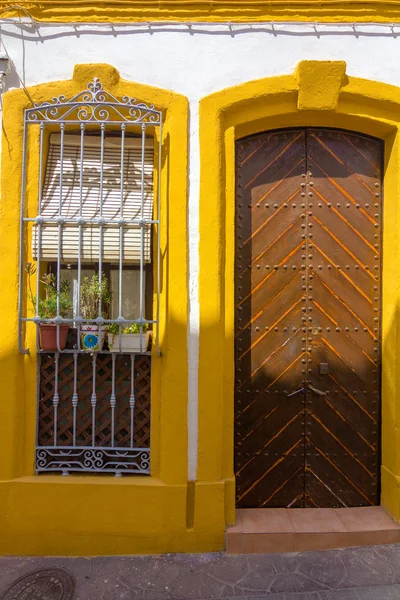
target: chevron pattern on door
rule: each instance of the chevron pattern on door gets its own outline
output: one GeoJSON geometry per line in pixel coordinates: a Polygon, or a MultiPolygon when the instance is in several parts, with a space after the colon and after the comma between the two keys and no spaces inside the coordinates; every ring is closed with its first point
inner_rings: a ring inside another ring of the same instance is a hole
{"type": "Polygon", "coordinates": [[[348,132],[334,130],[300,129],[266,133],[237,141],[236,264],[235,269],[236,318],[235,327],[235,469],[237,485],[237,506],[244,507],[337,507],[379,504],[380,362],[380,314],[381,146],[379,141],[348,132]]]}

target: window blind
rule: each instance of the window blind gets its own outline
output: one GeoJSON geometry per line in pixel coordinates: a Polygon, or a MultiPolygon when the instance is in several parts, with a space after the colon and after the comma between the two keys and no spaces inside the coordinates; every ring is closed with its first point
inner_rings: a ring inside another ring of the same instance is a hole
{"type": "MultiPolygon", "coordinates": [[[[107,220],[153,219],[153,182],[154,156],[153,141],[148,139],[144,154],[144,175],[143,214],[141,209],[142,195],[142,151],[141,140],[134,138],[125,138],[123,168],[122,214],[121,209],[121,138],[106,137],[104,142],[103,159],[101,164],[101,141],[99,137],[85,136],[81,171],[81,135],[64,135],[62,165],[61,160],[61,135],[51,134],[40,213],[44,220],[41,226],[40,260],[57,261],[59,241],[59,226],[55,223],[46,223],[47,219],[67,218],[75,221],[63,223],[60,236],[61,262],[73,263],[78,261],[80,205],[82,201],[82,219],[97,219],[101,217],[107,220]],[[101,190],[101,171],[102,175],[102,195],[101,190]]],[[[81,261],[86,262],[98,262],[100,250],[100,226],[96,224],[83,224],[81,261]]],[[[102,226],[102,261],[118,262],[120,257],[120,226],[116,223],[102,226]]],[[[141,225],[125,225],[123,229],[123,261],[133,263],[140,262],[141,236],[141,225]]],[[[148,263],[151,259],[151,224],[144,225],[144,262],[148,263]]],[[[37,260],[38,244],[37,225],[33,233],[33,256],[37,260]]]]}

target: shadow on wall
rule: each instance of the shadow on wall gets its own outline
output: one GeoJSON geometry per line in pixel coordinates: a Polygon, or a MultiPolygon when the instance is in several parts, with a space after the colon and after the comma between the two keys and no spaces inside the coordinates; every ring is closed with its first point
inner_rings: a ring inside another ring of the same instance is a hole
{"type": "MultiPolygon", "coordinates": [[[[173,247],[176,237],[170,221],[174,216],[169,204],[170,175],[169,160],[170,133],[166,133],[164,143],[163,166],[165,173],[162,183],[165,193],[165,203],[162,214],[161,273],[160,282],[162,334],[160,340],[161,357],[154,356],[152,368],[151,444],[152,452],[152,472],[156,477],[170,475],[172,480],[182,481],[187,473],[186,429],[187,415],[187,362],[185,353],[187,345],[187,327],[185,309],[185,288],[178,290],[182,274],[186,272],[186,259],[185,251],[174,257],[175,272],[171,273],[171,257],[168,248],[173,247]],[[161,453],[160,446],[169,448],[167,452],[161,453]]],[[[30,354],[23,356],[17,352],[17,319],[16,305],[13,301],[13,312],[10,320],[10,307],[2,306],[10,324],[10,334],[1,346],[1,365],[0,372],[8,383],[7,392],[0,406],[0,433],[2,425],[8,430],[6,446],[10,449],[4,454],[9,458],[3,463],[6,473],[3,479],[32,474],[34,469],[33,463],[37,414],[37,373],[35,324],[29,323],[26,328],[26,345],[30,350],[30,354]]],[[[64,428],[67,435],[66,439],[71,437],[71,416],[68,412],[68,406],[72,411],[73,371],[68,374],[69,393],[65,389],[60,396],[58,433],[62,434],[64,428]]],[[[47,380],[47,397],[40,395],[43,405],[39,411],[44,420],[50,416],[52,399],[51,388],[55,383],[47,380]]],[[[13,277],[9,278],[12,289],[9,297],[14,298],[19,284],[17,277],[18,252],[13,251],[12,256],[8,255],[7,262],[13,261],[13,277]]],[[[148,416],[137,411],[137,419],[142,418],[142,423],[136,422],[135,430],[142,439],[148,424],[148,416]]],[[[27,281],[24,281],[23,315],[32,315],[27,296],[27,281]]],[[[91,374],[88,370],[84,383],[86,398],[90,394],[91,374]]],[[[18,239],[18,226],[17,218],[12,224],[14,239],[18,239]]],[[[102,382],[102,387],[110,388],[111,372],[102,382]]],[[[138,385],[145,387],[148,383],[148,377],[138,377],[138,385]]],[[[116,414],[121,413],[117,389],[116,414]]],[[[81,418],[90,422],[90,409],[81,418]]],[[[103,403],[101,410],[104,416],[109,408],[103,403]]],[[[129,386],[125,380],[126,394],[130,394],[129,386]]],[[[10,228],[7,223],[8,232],[4,231],[5,240],[10,228]]],[[[104,441],[110,433],[105,432],[104,441]]],[[[51,440],[51,433],[45,439],[51,440]]],[[[154,258],[158,254],[154,249],[154,258]]],[[[102,373],[99,378],[106,376],[102,373]]]]}
{"type": "MultiPolygon", "coordinates": [[[[54,439],[54,421],[57,414],[57,447],[72,446],[74,380],[71,354],[61,354],[58,373],[58,397],[57,412],[54,411],[54,356],[47,353],[42,354],[43,366],[39,377],[39,359],[31,347],[31,354],[21,356],[17,349],[17,338],[14,327],[5,348],[3,343],[0,349],[0,372],[3,382],[7,373],[8,386],[0,404],[0,430],[3,434],[5,453],[0,468],[3,480],[32,475],[35,469],[34,455],[38,437],[38,446],[52,446],[54,439]]],[[[161,342],[162,357],[153,356],[151,367],[151,388],[150,383],[150,364],[146,357],[135,359],[135,394],[134,447],[147,448],[150,441],[151,457],[151,474],[155,477],[182,483],[187,475],[187,406],[183,400],[187,398],[185,386],[187,363],[176,369],[173,357],[180,345],[186,344],[186,327],[184,323],[169,322],[168,326],[172,336],[166,336],[161,342]],[[168,363],[162,367],[164,376],[160,372],[161,362],[168,363]]],[[[109,355],[98,353],[96,373],[96,448],[116,446],[130,448],[130,416],[131,372],[126,355],[117,357],[115,371],[115,401],[114,444],[111,443],[111,412],[112,373],[109,355]]],[[[92,354],[84,353],[79,357],[77,386],[78,402],[76,416],[76,447],[92,447],[92,408],[91,404],[93,388],[92,354]]]]}
{"type": "Polygon", "coordinates": [[[15,65],[9,60],[4,60],[0,59],[0,74],[3,70],[4,74],[2,92],[2,94],[12,89],[24,87],[19,75],[16,70],[15,65]]]}
{"type": "Polygon", "coordinates": [[[100,28],[96,22],[92,24],[76,21],[72,22],[70,29],[55,33],[49,32],[48,23],[41,27],[39,22],[33,24],[18,22],[18,30],[8,30],[6,22],[0,29],[1,38],[7,37],[20,39],[27,42],[42,43],[54,39],[88,36],[106,36],[110,37],[140,35],[151,35],[167,33],[184,33],[189,36],[197,35],[233,38],[247,33],[261,33],[276,37],[310,37],[319,38],[340,36],[362,38],[391,38],[396,39],[400,34],[399,30],[395,28],[395,24],[389,23],[378,30],[372,31],[369,23],[349,23],[347,28],[339,27],[334,28],[334,24],[329,24],[314,22],[304,22],[300,30],[294,22],[291,30],[289,22],[282,25],[272,22],[270,24],[253,22],[251,24],[219,21],[218,30],[212,22],[199,24],[194,21],[183,21],[178,23],[145,22],[133,24],[127,22],[123,24],[116,25],[111,22],[100,28]]]}

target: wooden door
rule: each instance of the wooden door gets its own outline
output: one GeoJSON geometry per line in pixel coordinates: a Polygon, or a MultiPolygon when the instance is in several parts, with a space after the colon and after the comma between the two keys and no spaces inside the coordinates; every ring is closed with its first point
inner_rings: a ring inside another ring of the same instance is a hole
{"type": "Polygon", "coordinates": [[[316,129],[302,129],[266,133],[241,140],[237,143],[236,261],[235,270],[236,319],[235,326],[235,467],[237,486],[237,505],[241,507],[337,507],[379,504],[380,334],[381,146],[379,141],[348,132],[316,129]]]}

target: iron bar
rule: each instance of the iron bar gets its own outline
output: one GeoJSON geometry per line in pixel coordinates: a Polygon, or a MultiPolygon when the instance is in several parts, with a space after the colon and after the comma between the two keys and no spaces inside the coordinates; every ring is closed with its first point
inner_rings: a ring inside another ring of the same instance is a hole
{"type": "Polygon", "coordinates": [[[43,145],[44,129],[44,125],[42,122],[40,125],[39,157],[39,179],[38,186],[39,184],[38,197],[38,214],[39,220],[37,227],[37,234],[38,238],[37,247],[37,267],[36,271],[37,275],[36,284],[36,316],[39,316],[39,304],[40,282],[40,268],[41,246],[41,217],[42,207],[43,179],[43,145]]]}
{"type": "Polygon", "coordinates": [[[78,257],[77,290],[77,301],[76,310],[78,319],[77,328],[77,340],[78,350],[81,350],[81,276],[81,268],[82,246],[82,237],[83,217],[82,213],[83,207],[83,172],[84,150],[85,123],[81,123],[80,130],[80,181],[79,204],[79,213],[78,224],[79,228],[78,237],[78,257]]]}
{"type": "MultiPolygon", "coordinates": [[[[41,391],[41,379],[40,375],[42,363],[43,358],[39,352],[37,355],[37,359],[38,371],[39,375],[36,379],[36,396],[39,400],[41,391]]],[[[36,429],[35,433],[36,447],[40,446],[39,445],[40,423],[40,406],[38,400],[36,403],[36,429]]],[[[35,471],[37,474],[37,469],[35,471]]]]}
{"type": "MultiPolygon", "coordinates": [[[[119,266],[118,297],[118,318],[123,320],[122,309],[122,286],[123,264],[123,213],[124,191],[124,167],[125,145],[125,123],[121,123],[121,161],[120,165],[121,171],[120,196],[120,211],[119,215],[120,223],[119,248],[119,266]]],[[[119,350],[121,353],[122,347],[122,328],[119,324],[119,350]]]]}
{"type": "Polygon", "coordinates": [[[73,445],[76,446],[76,436],[77,416],[78,397],[77,390],[77,369],[78,353],[74,351],[74,389],[72,398],[73,414],[73,445]]]}
{"type": "Polygon", "coordinates": [[[158,159],[157,188],[157,284],[156,307],[156,319],[157,323],[156,330],[156,347],[157,355],[160,356],[160,302],[161,271],[161,217],[161,180],[162,158],[162,122],[160,122],[159,133],[159,145],[158,150],[159,154],[158,159]]]}
{"type": "MultiPolygon", "coordinates": [[[[140,324],[140,319],[127,319],[123,318],[122,320],[117,318],[118,319],[104,319],[104,324],[122,323],[122,325],[127,325],[136,323],[140,324]]],[[[60,323],[73,323],[75,319],[73,317],[69,318],[60,318],[60,323]]],[[[23,322],[34,322],[36,318],[32,317],[22,317],[21,320],[23,322]]],[[[44,318],[40,321],[44,323],[54,322],[54,319],[48,318],[50,319],[44,318]]],[[[144,319],[143,322],[148,324],[157,323],[157,320],[148,320],[144,319]]],[[[85,323],[96,323],[96,319],[85,319],[85,323]]]]}
{"type": "Polygon", "coordinates": [[[136,403],[135,394],[135,355],[131,353],[131,390],[129,402],[130,408],[130,445],[133,449],[134,441],[134,419],[135,401],[136,403]]]}
{"type": "Polygon", "coordinates": [[[59,352],[55,352],[55,381],[54,388],[53,405],[54,427],[54,440],[53,444],[55,448],[57,445],[57,426],[58,416],[59,396],[58,389],[59,367],[59,352]]]}
{"type": "Polygon", "coordinates": [[[92,393],[91,397],[92,415],[92,446],[95,447],[96,425],[96,406],[97,402],[96,387],[96,370],[97,354],[93,352],[92,365],[92,393]]]}
{"type": "Polygon", "coordinates": [[[22,337],[23,337],[22,324],[22,310],[24,293],[23,295],[24,267],[24,236],[25,230],[24,225],[25,203],[26,181],[26,162],[27,130],[27,125],[24,121],[23,143],[22,168],[21,199],[20,210],[19,253],[19,283],[20,281],[18,296],[18,343],[20,354],[29,354],[29,349],[24,347],[22,337]]]}
{"type": "MultiPolygon", "coordinates": [[[[102,219],[101,222],[98,218],[92,219],[88,218],[84,218],[84,225],[110,226],[114,226],[116,227],[120,225],[120,219],[102,219]]],[[[135,227],[139,226],[142,222],[146,225],[158,224],[158,220],[154,219],[146,219],[124,219],[123,227],[128,227],[130,226],[135,227]]],[[[50,224],[57,224],[59,220],[55,217],[41,217],[41,221],[50,224]]],[[[63,222],[66,224],[79,226],[76,218],[63,217],[63,222]]],[[[22,220],[25,222],[36,222],[38,217],[27,217],[22,220]]]]}
{"type": "MultiPolygon", "coordinates": [[[[107,125],[116,126],[121,126],[121,120],[106,120],[107,125]]],[[[34,121],[28,119],[28,123],[32,123],[39,124],[42,122],[47,123],[50,121],[45,118],[39,118],[34,121]]],[[[64,121],[71,125],[80,125],[82,122],[82,120],[76,119],[71,120],[67,119],[64,121]]],[[[143,121],[134,121],[136,120],[128,121],[125,122],[129,125],[141,125],[143,121]]],[[[153,121],[148,123],[149,125],[154,126],[158,125],[159,127],[159,122],[153,121]]],[[[97,126],[103,121],[96,121],[97,126]]],[[[51,122],[55,123],[58,121],[55,119],[51,122]]],[[[66,105],[59,105],[61,109],[61,107],[66,105]]],[[[89,120],[84,122],[90,122],[89,120]]]]}
{"type": "Polygon", "coordinates": [[[64,151],[64,144],[65,124],[61,122],[60,127],[61,142],[60,149],[60,167],[59,190],[59,202],[58,225],[58,236],[57,259],[57,273],[56,284],[57,294],[56,301],[57,305],[56,316],[56,343],[58,352],[61,352],[60,343],[60,325],[59,321],[60,317],[60,286],[61,264],[61,251],[63,226],[62,223],[62,212],[63,190],[63,173],[64,151]]]}
{"type": "Polygon", "coordinates": [[[24,326],[28,323],[55,323],[56,351],[42,350],[39,346],[39,326],[36,327],[38,362],[46,354],[54,356],[54,391],[49,400],[55,425],[50,446],[39,446],[39,431],[36,463],[36,471],[58,471],[66,474],[72,471],[110,472],[119,476],[123,473],[149,473],[150,448],[134,448],[134,427],[136,403],[135,376],[136,354],[151,356],[144,347],[144,325],[159,326],[161,269],[160,238],[162,112],[128,97],[119,101],[103,88],[96,78],[85,89],[69,100],[60,97],[25,110],[24,124],[20,222],[20,245],[18,314],[19,318],[18,342],[21,353],[30,352],[23,345],[24,326]],[[111,438],[106,447],[102,446],[96,429],[100,427],[100,408],[99,368],[101,363],[96,350],[91,357],[91,386],[90,397],[92,430],[89,423],[89,439],[86,446],[80,448],[79,409],[82,398],[80,390],[80,357],[82,353],[81,330],[84,323],[97,325],[100,340],[103,325],[119,324],[119,353],[130,357],[130,383],[129,406],[130,433],[126,448],[117,448],[119,426],[117,407],[119,363],[116,352],[102,351],[104,355],[111,355],[111,393],[110,398],[111,438]],[[98,300],[98,317],[83,320],[81,294],[86,234],[98,242],[98,267],[100,292],[98,300]],[[118,316],[114,319],[104,319],[104,304],[101,292],[104,281],[103,271],[106,234],[116,241],[115,250],[119,250],[118,267],[118,316]],[[39,128],[39,160],[38,205],[36,217],[25,213],[29,124],[39,128]],[[139,310],[128,316],[136,318],[124,319],[124,256],[128,237],[134,241],[133,260],[138,260],[140,242],[139,287],[139,310]],[[34,302],[34,316],[24,316],[24,277],[25,223],[33,226],[35,233],[34,248],[37,258],[36,296],[34,302]],[[121,131],[119,211],[111,212],[107,209],[108,189],[115,195],[114,186],[107,178],[108,147],[114,145],[106,139],[107,127],[117,125],[121,131]],[[153,226],[157,226],[157,314],[155,319],[145,320],[145,296],[144,264],[150,261],[151,247],[150,233],[153,226]],[[40,318],[40,281],[43,277],[42,254],[46,260],[57,260],[54,272],[56,276],[55,286],[57,296],[55,318],[40,318]],[[159,130],[159,145],[157,191],[157,214],[149,214],[145,185],[154,185],[154,174],[150,184],[149,158],[154,149],[146,149],[147,125],[159,130]],[[61,268],[71,241],[75,241],[73,261],[77,264],[77,276],[73,278],[73,314],[65,316],[61,268]],[[122,329],[138,323],[140,334],[140,351],[122,349],[122,329]],[[47,130],[58,126],[59,135],[55,136],[54,148],[59,148],[46,168],[56,168],[55,173],[45,173],[44,149],[47,130]],[[99,206],[91,213],[93,195],[86,203],[87,193],[92,194],[92,185],[85,170],[87,162],[92,160],[96,156],[96,179],[93,190],[99,189],[99,206]],[[62,325],[74,325],[77,330],[77,342],[74,347],[60,350],[60,332],[62,325]],[[73,384],[71,402],[60,412],[60,398],[65,394],[62,373],[72,367],[73,384]],[[64,438],[58,428],[58,418],[62,419],[65,410],[72,421],[71,446],[62,445],[64,438]],[[141,144],[126,139],[127,126],[141,126],[141,144]],[[141,172],[139,193],[139,177],[132,179],[131,155],[138,168],[141,147],[141,172]],[[92,145],[88,137],[93,125],[97,126],[100,141],[92,145]],[[80,134],[69,141],[67,134],[74,125],[80,125],[80,134]],[[49,209],[47,205],[47,186],[56,182],[49,209]],[[72,176],[72,212],[66,202],[70,195],[69,172],[72,176]],[[99,151],[88,154],[87,145],[99,151]],[[62,360],[63,353],[73,357],[62,360]],[[70,146],[77,148],[75,156],[70,146]],[[51,242],[49,259],[49,235],[51,242]],[[79,215],[76,209],[79,201],[79,215]]]}
{"type": "MultiPolygon", "coordinates": [[[[102,265],[103,243],[103,226],[102,222],[103,216],[103,189],[104,167],[104,157],[105,129],[105,125],[103,122],[101,125],[101,143],[100,150],[101,154],[100,159],[100,193],[99,216],[100,223],[99,238],[99,285],[100,291],[102,288],[102,265]]],[[[100,319],[102,316],[102,295],[100,292],[98,301],[99,305],[98,310],[98,315],[100,319]]]]}
{"type": "MultiPolygon", "coordinates": [[[[129,349],[130,350],[122,350],[122,352],[117,354],[124,355],[131,354],[143,356],[151,356],[151,351],[139,351],[133,352],[129,349]]],[[[61,354],[73,354],[77,352],[77,349],[71,349],[65,348],[61,354]]],[[[45,354],[51,354],[57,352],[56,350],[52,351],[40,349],[38,353],[45,354]]],[[[102,349],[100,354],[111,355],[115,355],[116,353],[108,350],[102,349]]],[[[88,352],[83,352],[86,354],[88,352]]]]}
{"type": "Polygon", "coordinates": [[[115,408],[116,404],[115,383],[115,373],[116,355],[117,354],[113,353],[112,358],[112,389],[110,401],[111,413],[111,447],[114,447],[115,425],[115,408]]]}
{"type": "MultiPolygon", "coordinates": [[[[143,352],[143,326],[142,322],[143,318],[143,296],[144,258],[144,226],[142,221],[140,232],[140,254],[139,285],[139,318],[141,322],[139,326],[140,328],[140,351],[143,352]]],[[[142,126],[141,171],[141,212],[140,216],[143,221],[144,215],[144,180],[145,158],[146,125],[143,122],[142,126]]]]}
{"type": "Polygon", "coordinates": [[[38,210],[37,212],[38,216],[36,229],[37,243],[37,256],[36,279],[35,319],[37,319],[36,334],[36,346],[37,352],[40,348],[39,337],[39,309],[40,287],[41,256],[42,228],[42,221],[41,217],[42,207],[43,183],[43,152],[44,130],[44,123],[40,123],[39,153],[39,171],[38,194],[38,210]]]}

